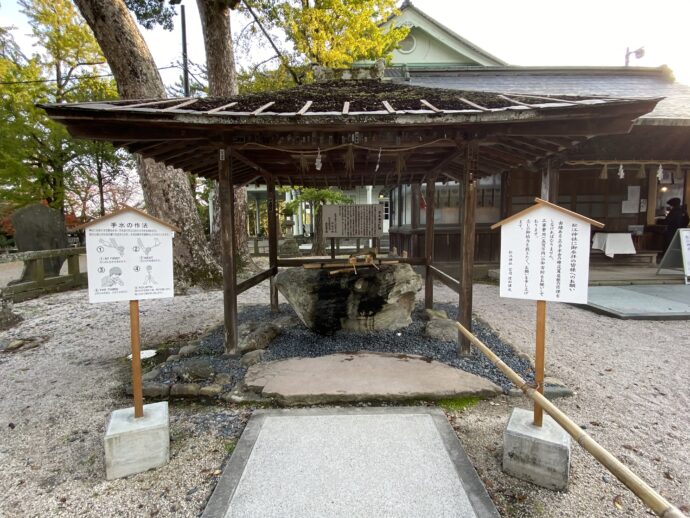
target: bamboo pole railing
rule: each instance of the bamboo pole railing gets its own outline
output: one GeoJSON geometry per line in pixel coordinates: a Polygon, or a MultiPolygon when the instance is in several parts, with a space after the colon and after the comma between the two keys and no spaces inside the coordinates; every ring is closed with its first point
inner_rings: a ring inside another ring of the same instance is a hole
{"type": "Polygon", "coordinates": [[[547,413],[589,453],[613,474],[620,481],[626,486],[646,505],[658,516],[664,518],[689,518],[659,494],[645,482],[598,443],[545,397],[527,383],[515,372],[509,367],[482,342],[463,326],[456,322],[458,329],[468,340],[472,344],[485,354],[494,365],[503,372],[510,381],[521,390],[547,413]]]}

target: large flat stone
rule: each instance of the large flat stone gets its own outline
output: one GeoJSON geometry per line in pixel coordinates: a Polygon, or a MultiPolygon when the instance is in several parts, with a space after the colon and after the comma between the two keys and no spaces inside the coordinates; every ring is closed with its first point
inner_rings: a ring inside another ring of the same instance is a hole
{"type": "Polygon", "coordinates": [[[336,518],[367,517],[419,517],[498,518],[498,514],[444,414],[440,409],[395,407],[391,408],[327,408],[256,411],[244,431],[203,514],[203,518],[292,518],[331,517],[336,518]]]}
{"type": "Polygon", "coordinates": [[[500,393],[501,389],[490,381],[439,362],[412,355],[370,353],[364,352],[352,354],[336,354],[315,358],[297,358],[258,364],[250,367],[245,377],[245,383],[248,389],[285,404],[307,404],[354,401],[395,401],[417,399],[439,399],[466,396],[492,396],[500,393]]]}

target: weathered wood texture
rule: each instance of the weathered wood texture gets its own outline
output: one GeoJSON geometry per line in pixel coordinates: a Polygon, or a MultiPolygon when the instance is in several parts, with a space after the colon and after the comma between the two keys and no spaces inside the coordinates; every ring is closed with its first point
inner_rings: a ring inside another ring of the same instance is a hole
{"type": "MultiPolygon", "coordinates": [[[[461,289],[459,298],[458,321],[464,326],[471,330],[472,309],[474,253],[475,245],[475,216],[476,196],[475,173],[477,169],[477,141],[471,141],[466,145],[463,197],[462,247],[460,265],[460,277],[461,289]]],[[[460,334],[458,338],[459,352],[462,356],[471,354],[470,345],[467,339],[460,334]]]]}
{"type": "Polygon", "coordinates": [[[275,271],[270,278],[270,302],[272,311],[278,311],[278,292],[274,277],[277,273],[278,260],[277,256],[278,238],[277,231],[278,233],[277,221],[275,184],[272,177],[269,176],[266,180],[267,184],[267,202],[268,224],[269,256],[269,268],[275,271]]]}
{"type": "Polygon", "coordinates": [[[223,248],[223,283],[224,299],[225,349],[226,353],[233,356],[238,354],[237,348],[238,336],[237,305],[236,267],[236,252],[234,236],[234,197],[230,155],[226,148],[219,162],[219,188],[221,211],[221,237],[223,248]]]}
{"type": "Polygon", "coordinates": [[[425,277],[425,306],[428,310],[433,308],[433,283],[434,277],[430,268],[433,262],[434,256],[434,222],[435,202],[436,198],[435,191],[435,177],[431,177],[427,179],[426,188],[426,208],[425,251],[426,272],[425,277]]]}

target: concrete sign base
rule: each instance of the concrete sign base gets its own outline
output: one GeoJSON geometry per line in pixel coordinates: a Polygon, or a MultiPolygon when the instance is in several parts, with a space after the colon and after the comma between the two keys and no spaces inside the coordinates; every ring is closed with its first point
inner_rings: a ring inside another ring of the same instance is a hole
{"type": "Polygon", "coordinates": [[[567,488],[569,476],[570,458],[570,436],[548,415],[543,415],[543,426],[538,427],[533,424],[533,411],[517,408],[513,411],[504,434],[503,468],[504,472],[521,479],[549,489],[562,490],[567,488]]]}
{"type": "Polygon", "coordinates": [[[105,447],[106,479],[111,480],[142,472],[165,465],[169,460],[169,428],[168,405],[167,401],[144,405],[144,416],[140,418],[134,418],[134,407],[113,411],[107,427],[104,441],[105,447]]]}

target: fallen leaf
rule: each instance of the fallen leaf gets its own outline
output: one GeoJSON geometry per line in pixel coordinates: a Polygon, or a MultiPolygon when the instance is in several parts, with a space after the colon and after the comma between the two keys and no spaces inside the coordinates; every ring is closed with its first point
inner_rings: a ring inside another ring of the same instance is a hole
{"type": "Polygon", "coordinates": [[[669,471],[665,471],[667,472],[664,472],[664,476],[669,480],[674,480],[674,477],[672,475],[669,471]]]}
{"type": "Polygon", "coordinates": [[[619,510],[622,510],[623,508],[623,499],[621,495],[616,495],[613,499],[613,503],[615,507],[619,510]]]}
{"type": "Polygon", "coordinates": [[[606,368],[605,370],[606,372],[610,372],[614,369],[610,368],[606,368]]]}
{"type": "Polygon", "coordinates": [[[597,421],[590,421],[590,424],[593,426],[601,426],[601,423],[597,421]]]}
{"type": "Polygon", "coordinates": [[[8,425],[9,428],[13,430],[14,429],[16,425],[12,422],[11,421],[8,425]]]}

